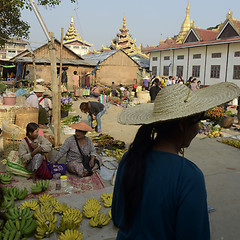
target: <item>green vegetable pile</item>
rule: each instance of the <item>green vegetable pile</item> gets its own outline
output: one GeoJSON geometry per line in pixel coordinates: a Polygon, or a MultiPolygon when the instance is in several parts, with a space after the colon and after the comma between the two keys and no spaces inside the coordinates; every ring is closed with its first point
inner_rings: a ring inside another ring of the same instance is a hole
{"type": "Polygon", "coordinates": [[[64,125],[70,125],[81,121],[81,117],[78,115],[71,115],[73,116],[68,116],[62,119],[61,120],[61,124],[64,125]]]}

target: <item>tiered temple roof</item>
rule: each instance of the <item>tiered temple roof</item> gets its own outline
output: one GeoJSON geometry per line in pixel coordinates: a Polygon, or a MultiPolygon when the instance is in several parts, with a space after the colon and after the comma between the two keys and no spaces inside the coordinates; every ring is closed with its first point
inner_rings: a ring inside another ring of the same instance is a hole
{"type": "Polygon", "coordinates": [[[148,57],[146,54],[142,53],[142,46],[141,44],[138,48],[136,45],[136,39],[133,39],[131,33],[130,35],[129,30],[126,26],[126,19],[124,16],[123,20],[123,24],[122,28],[118,29],[120,30],[120,33],[117,33],[114,39],[113,38],[109,47],[104,47],[102,44],[102,48],[98,51],[97,52],[94,48],[93,51],[94,52],[89,52],[89,54],[96,53],[104,52],[114,50],[121,49],[130,56],[134,55],[138,55],[145,58],[149,58],[148,57]]]}
{"type": "Polygon", "coordinates": [[[83,40],[82,39],[79,35],[78,37],[79,34],[76,29],[74,25],[73,18],[74,17],[71,17],[71,21],[70,26],[68,29],[64,38],[64,42],[62,43],[66,44],[70,44],[74,42],[78,42],[78,45],[85,45],[89,47],[90,47],[94,44],[91,44],[83,40]]]}

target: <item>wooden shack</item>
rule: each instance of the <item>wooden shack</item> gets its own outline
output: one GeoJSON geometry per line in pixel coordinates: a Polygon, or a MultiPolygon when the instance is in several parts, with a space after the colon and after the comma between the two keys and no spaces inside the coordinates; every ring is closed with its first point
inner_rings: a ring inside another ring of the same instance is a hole
{"type": "MultiPolygon", "coordinates": [[[[23,79],[26,71],[30,71],[30,78],[33,79],[33,58],[35,58],[36,70],[36,79],[44,79],[45,83],[51,83],[51,71],[49,51],[48,47],[49,47],[48,43],[38,48],[33,51],[33,54],[27,50],[16,56],[12,59],[16,64],[21,63],[22,77],[23,79]]],[[[83,80],[87,72],[91,72],[95,69],[96,64],[85,60],[80,56],[75,53],[71,50],[63,45],[62,54],[62,68],[66,70],[68,78],[68,89],[73,91],[73,82],[72,80],[73,72],[76,71],[80,77],[80,80],[83,80]]],[[[60,49],[61,45],[59,41],[55,39],[55,43],[58,73],[59,73],[60,57],[60,49]]]]}
{"type": "Polygon", "coordinates": [[[94,54],[90,54],[82,56],[86,61],[90,61],[95,63],[96,67],[93,73],[93,78],[96,83],[98,83],[110,86],[113,81],[117,85],[121,83],[124,85],[132,85],[138,77],[140,71],[142,71],[142,67],[121,49],[117,50],[113,50],[94,54]]]}

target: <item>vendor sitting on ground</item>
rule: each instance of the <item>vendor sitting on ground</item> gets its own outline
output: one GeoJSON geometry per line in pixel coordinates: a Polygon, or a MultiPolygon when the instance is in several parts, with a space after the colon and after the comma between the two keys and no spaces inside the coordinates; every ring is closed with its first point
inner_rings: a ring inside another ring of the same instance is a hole
{"type": "Polygon", "coordinates": [[[45,170],[46,172],[44,174],[49,171],[47,170],[49,169],[45,169],[47,165],[46,164],[46,156],[43,154],[50,152],[52,148],[52,145],[46,138],[39,134],[39,125],[33,122],[27,125],[26,130],[26,136],[21,142],[19,146],[19,152],[18,154],[23,163],[29,171],[33,173],[32,176],[34,181],[38,178],[44,178],[48,179],[53,178],[51,174],[47,176],[45,174],[44,177],[40,171],[41,170],[45,170]]]}
{"type": "Polygon", "coordinates": [[[75,129],[75,135],[72,136],[66,139],[52,163],[56,163],[67,153],[66,159],[67,169],[70,172],[76,174],[80,177],[91,176],[94,170],[96,170],[99,166],[99,162],[96,158],[97,154],[93,143],[91,139],[85,136],[88,131],[92,131],[94,130],[85,123],[86,122],[81,121],[81,122],[71,125],[72,128],[75,129]]]}

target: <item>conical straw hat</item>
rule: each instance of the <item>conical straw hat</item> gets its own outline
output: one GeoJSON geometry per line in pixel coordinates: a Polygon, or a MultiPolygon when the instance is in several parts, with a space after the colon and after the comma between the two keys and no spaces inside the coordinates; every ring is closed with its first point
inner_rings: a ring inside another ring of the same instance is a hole
{"type": "Polygon", "coordinates": [[[71,128],[83,131],[87,131],[85,132],[90,131],[94,131],[94,129],[93,129],[89,126],[83,121],[81,121],[81,122],[70,125],[71,128]]]}
{"type": "Polygon", "coordinates": [[[169,86],[161,90],[158,94],[154,102],[154,103],[143,104],[133,107],[128,108],[120,113],[118,117],[118,122],[122,124],[135,125],[149,124],[152,123],[166,121],[183,118],[192,115],[203,112],[214,107],[219,105],[230,101],[240,95],[240,88],[236,84],[232,83],[227,83],[223,83],[215,84],[211,86],[197,90],[198,91],[192,91],[185,85],[181,84],[177,84],[169,86]]]}

